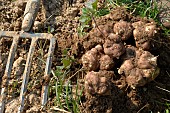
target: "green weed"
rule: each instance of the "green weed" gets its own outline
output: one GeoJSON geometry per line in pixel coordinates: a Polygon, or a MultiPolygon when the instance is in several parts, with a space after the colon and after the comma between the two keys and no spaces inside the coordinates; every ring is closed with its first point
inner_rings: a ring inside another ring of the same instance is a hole
{"type": "Polygon", "coordinates": [[[155,20],[157,20],[158,12],[159,14],[159,9],[156,1],[153,1],[153,2],[150,0],[145,0],[145,2],[141,1],[131,0],[107,0],[107,2],[110,6],[114,7],[118,7],[122,6],[128,9],[131,14],[137,15],[143,17],[151,18],[155,20]]]}
{"type": "Polygon", "coordinates": [[[86,33],[84,30],[87,28],[91,28],[91,24],[92,20],[93,20],[97,17],[103,16],[109,13],[109,9],[105,7],[101,9],[99,9],[97,5],[98,5],[98,0],[90,0],[90,1],[85,3],[85,7],[83,8],[82,9],[82,15],[80,17],[79,21],[81,25],[78,27],[78,32],[80,36],[84,36],[86,33]]]}
{"type": "Polygon", "coordinates": [[[79,109],[80,99],[83,90],[80,91],[79,87],[78,89],[78,81],[76,85],[72,85],[71,81],[68,77],[68,75],[70,72],[70,68],[74,59],[74,58],[67,55],[68,49],[64,50],[62,54],[63,54],[63,58],[61,60],[62,64],[61,66],[57,66],[55,71],[54,71],[53,75],[55,79],[55,90],[56,98],[54,104],[57,108],[65,110],[69,112],[72,112],[77,113],[81,111],[79,109]],[[76,92],[74,95],[73,93],[73,89],[77,91],[76,92]],[[78,91],[79,89],[80,93],[78,93],[78,91]]]}

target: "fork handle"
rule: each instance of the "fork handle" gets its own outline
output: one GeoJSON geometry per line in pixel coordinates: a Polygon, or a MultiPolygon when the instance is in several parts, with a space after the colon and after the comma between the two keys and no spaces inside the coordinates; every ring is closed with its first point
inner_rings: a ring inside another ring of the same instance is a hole
{"type": "Polygon", "coordinates": [[[24,32],[28,32],[31,31],[32,28],[36,17],[39,10],[40,4],[40,0],[29,0],[26,5],[26,7],[24,13],[24,18],[22,24],[22,29],[24,32]]]}

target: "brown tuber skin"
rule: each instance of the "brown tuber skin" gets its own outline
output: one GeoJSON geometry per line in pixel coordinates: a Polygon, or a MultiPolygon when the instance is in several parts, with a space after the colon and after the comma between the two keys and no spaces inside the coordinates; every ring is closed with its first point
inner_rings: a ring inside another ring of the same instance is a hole
{"type": "Polygon", "coordinates": [[[156,26],[157,25],[153,23],[149,23],[145,24],[144,23],[140,21],[132,24],[135,24],[133,25],[135,28],[133,31],[134,38],[136,42],[136,47],[139,48],[143,49],[144,50],[150,50],[151,46],[150,41],[155,38],[158,33],[158,29],[159,30],[156,26]],[[141,25],[141,26],[138,25],[142,24],[141,25]]]}
{"type": "Polygon", "coordinates": [[[140,41],[136,41],[136,47],[140,48],[144,50],[150,50],[151,49],[151,45],[150,40],[144,41],[141,40],[141,43],[140,41]]]}
{"type": "Polygon", "coordinates": [[[125,60],[121,66],[118,71],[119,74],[124,74],[126,77],[126,81],[130,87],[131,86],[133,88],[140,86],[144,86],[147,83],[153,80],[158,76],[159,72],[159,68],[157,66],[157,57],[154,57],[150,52],[146,51],[144,51],[140,49],[136,51],[136,57],[128,59],[129,60],[125,60]]]}
{"type": "Polygon", "coordinates": [[[101,45],[97,45],[96,47],[95,45],[95,49],[100,53],[103,53],[103,47],[101,45]]]}
{"type": "Polygon", "coordinates": [[[96,45],[94,49],[93,47],[90,51],[88,51],[82,56],[82,60],[83,68],[89,71],[95,71],[99,69],[100,68],[102,70],[109,70],[113,68],[115,64],[114,60],[113,59],[113,58],[108,55],[104,55],[102,46],[101,45],[97,45],[97,47],[96,45]]]}
{"type": "Polygon", "coordinates": [[[104,51],[105,54],[110,56],[114,58],[118,58],[125,52],[125,48],[122,42],[119,42],[119,40],[120,40],[118,36],[116,35],[113,36],[113,34],[108,35],[111,36],[109,38],[111,39],[107,39],[103,45],[104,51]]]}
{"type": "Polygon", "coordinates": [[[125,60],[121,66],[118,71],[119,74],[122,74],[129,75],[132,69],[135,68],[135,61],[134,60],[136,59],[132,58],[131,59],[125,60]]]}
{"type": "Polygon", "coordinates": [[[160,70],[159,69],[159,68],[144,69],[134,68],[133,70],[132,68],[130,75],[126,77],[126,81],[130,87],[131,86],[134,90],[136,87],[143,86],[147,83],[155,79],[158,75],[160,70]]]}
{"type": "Polygon", "coordinates": [[[133,28],[131,24],[125,21],[121,20],[115,24],[114,27],[114,32],[122,37],[122,40],[126,40],[130,38],[131,35],[132,37],[133,29],[133,28]]]}
{"type": "Polygon", "coordinates": [[[82,57],[83,68],[85,68],[85,69],[90,71],[93,70],[94,71],[98,69],[100,64],[99,65],[99,60],[102,54],[103,50],[103,49],[101,45],[97,45],[97,46],[94,47],[96,48],[93,48],[85,53],[82,57]]]}
{"type": "Polygon", "coordinates": [[[99,69],[99,64],[100,66],[99,61],[99,60],[101,56],[100,51],[102,51],[101,48],[103,48],[99,46],[101,45],[97,45],[96,48],[93,48],[85,53],[82,57],[82,60],[83,68],[90,71],[93,70],[94,71],[99,69]]]}
{"type": "Polygon", "coordinates": [[[138,63],[137,61],[138,68],[143,69],[148,69],[153,68],[157,66],[157,57],[154,57],[150,52],[146,51],[144,51],[138,60],[138,63]]]}
{"type": "Polygon", "coordinates": [[[157,29],[156,24],[152,23],[149,23],[145,25],[145,30],[148,34],[148,37],[151,38],[155,37],[158,32],[158,27],[157,29]]]}
{"type": "Polygon", "coordinates": [[[142,69],[142,70],[144,74],[144,76],[147,80],[147,82],[149,82],[153,80],[159,75],[160,71],[161,70],[157,67],[149,69],[142,69]]]}
{"type": "Polygon", "coordinates": [[[100,59],[100,69],[103,70],[109,70],[113,68],[114,67],[115,63],[112,58],[109,58],[111,57],[107,55],[103,55],[100,59]]]}
{"type": "Polygon", "coordinates": [[[95,94],[102,95],[110,95],[111,93],[111,86],[110,88],[111,83],[111,79],[114,75],[114,72],[112,71],[101,71],[97,72],[91,71],[92,72],[88,72],[85,77],[85,89],[86,93],[93,95],[95,94]]]}
{"type": "Polygon", "coordinates": [[[122,42],[121,41],[121,37],[119,35],[112,33],[111,32],[107,38],[108,39],[116,43],[122,42]]]}
{"type": "Polygon", "coordinates": [[[144,74],[141,69],[135,68],[131,70],[130,75],[126,77],[126,81],[130,87],[131,86],[134,90],[136,87],[143,86],[147,83],[145,82],[147,82],[143,76],[144,76],[144,74]]]}
{"type": "Polygon", "coordinates": [[[111,44],[108,42],[107,41],[104,45],[104,50],[105,54],[106,54],[113,57],[114,58],[120,59],[119,58],[125,51],[124,47],[122,43],[116,44],[118,43],[111,44]]]}

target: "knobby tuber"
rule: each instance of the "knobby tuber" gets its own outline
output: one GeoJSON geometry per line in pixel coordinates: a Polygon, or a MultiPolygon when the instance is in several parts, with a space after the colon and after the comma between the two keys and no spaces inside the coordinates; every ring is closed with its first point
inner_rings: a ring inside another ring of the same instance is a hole
{"type": "Polygon", "coordinates": [[[113,59],[113,58],[108,55],[105,55],[103,52],[103,47],[100,45],[98,45],[94,48],[93,48],[85,53],[82,57],[82,60],[83,68],[89,71],[95,71],[99,69],[100,68],[102,70],[109,70],[113,68],[115,64],[114,60],[113,59]]]}
{"type": "Polygon", "coordinates": [[[119,36],[115,34],[111,34],[107,37],[110,39],[107,39],[103,45],[104,51],[105,54],[110,56],[114,58],[118,58],[125,52],[125,48],[123,44],[119,38],[119,36]]]}
{"type": "Polygon", "coordinates": [[[126,81],[128,84],[130,86],[135,89],[136,87],[145,85],[146,84],[146,80],[145,80],[143,71],[141,69],[137,68],[133,68],[130,72],[130,74],[126,77],[126,81]]]}
{"type": "Polygon", "coordinates": [[[90,94],[92,95],[96,94],[101,95],[110,95],[111,91],[111,79],[114,75],[114,72],[112,71],[101,71],[97,72],[91,71],[92,72],[88,72],[85,77],[85,91],[90,94]]]}
{"type": "Polygon", "coordinates": [[[110,33],[107,38],[108,39],[116,43],[122,42],[121,41],[121,37],[119,35],[112,33],[110,33]]]}
{"type": "Polygon", "coordinates": [[[138,51],[142,53],[139,57],[138,61],[137,62],[138,68],[143,69],[149,69],[157,66],[157,57],[153,57],[155,56],[150,53],[151,52],[145,51],[140,51],[140,50],[138,51]]]}
{"type": "Polygon", "coordinates": [[[121,66],[118,71],[119,74],[123,74],[124,72],[125,75],[129,75],[131,71],[135,66],[135,59],[134,58],[130,58],[132,59],[125,60],[123,64],[121,66]]]}
{"type": "Polygon", "coordinates": [[[98,69],[99,69],[100,63],[99,62],[100,56],[101,58],[101,53],[100,52],[102,51],[102,47],[99,45],[97,45],[96,48],[93,48],[85,53],[82,57],[82,60],[83,68],[87,70],[92,71],[93,70],[94,71],[98,69]]]}
{"type": "Polygon", "coordinates": [[[151,41],[155,39],[155,38],[158,33],[159,29],[157,28],[155,23],[148,23],[144,24],[144,22],[138,21],[140,22],[133,23],[133,26],[136,28],[133,30],[133,34],[135,41],[137,49],[138,48],[142,48],[144,50],[150,50],[151,48],[151,41]]]}
{"type": "Polygon", "coordinates": [[[100,62],[100,69],[103,70],[109,70],[113,68],[115,64],[114,60],[109,56],[107,55],[103,55],[102,57],[101,55],[100,62]]]}
{"type": "Polygon", "coordinates": [[[142,86],[149,82],[153,80],[158,76],[159,72],[159,68],[157,66],[157,57],[156,57],[150,53],[151,52],[146,51],[139,49],[141,50],[136,50],[136,56],[133,58],[131,58],[127,60],[125,60],[121,66],[118,71],[119,74],[124,74],[126,76],[126,80],[128,84],[129,85],[133,88],[140,86],[142,86]]]}
{"type": "Polygon", "coordinates": [[[118,58],[118,60],[120,56],[125,52],[124,45],[121,43],[111,43],[113,42],[106,41],[106,43],[104,45],[104,50],[105,54],[106,54],[115,58],[118,58]]]}
{"type": "Polygon", "coordinates": [[[132,37],[133,28],[131,24],[131,23],[126,22],[126,21],[121,20],[115,24],[114,27],[114,32],[119,35],[121,36],[122,40],[126,40],[130,38],[131,35],[132,37]]]}

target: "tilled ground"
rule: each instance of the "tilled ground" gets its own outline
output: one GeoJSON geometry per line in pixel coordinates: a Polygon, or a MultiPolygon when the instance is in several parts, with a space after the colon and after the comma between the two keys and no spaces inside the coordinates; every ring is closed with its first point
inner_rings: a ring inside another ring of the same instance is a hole
{"type": "MultiPolygon", "coordinates": [[[[150,51],[151,53],[158,56],[158,66],[161,70],[159,76],[153,81],[149,83],[144,86],[134,89],[128,87],[125,77],[118,75],[113,78],[111,86],[111,95],[95,96],[88,95],[86,96],[82,95],[82,102],[83,102],[81,110],[82,112],[93,113],[128,113],[134,113],[139,112],[144,113],[152,111],[153,112],[164,112],[168,107],[165,103],[169,103],[170,97],[168,92],[163,89],[170,90],[170,59],[169,61],[170,55],[169,40],[164,37],[160,33],[161,39],[158,45],[162,45],[158,49],[150,51]]],[[[53,69],[55,69],[55,66],[60,65],[60,61],[62,56],[62,51],[66,49],[66,48],[70,48],[69,54],[73,56],[78,61],[74,63],[70,75],[78,70],[81,65],[79,61],[84,53],[92,48],[98,44],[102,44],[104,40],[93,37],[92,38],[88,36],[83,37],[79,37],[77,33],[77,28],[79,24],[79,19],[84,2],[83,0],[78,1],[70,7],[68,1],[60,1],[56,2],[55,0],[43,0],[40,10],[36,19],[35,24],[33,31],[42,33],[45,32],[51,32],[57,38],[58,46],[56,49],[54,56],[53,69]]],[[[29,83],[28,84],[28,93],[25,105],[25,111],[28,113],[36,112],[40,112],[40,106],[41,86],[43,81],[42,77],[44,73],[45,64],[44,62],[47,56],[49,41],[39,41],[35,51],[36,51],[34,56],[29,83]]],[[[10,80],[9,85],[9,91],[6,108],[6,113],[17,112],[17,108],[18,98],[20,92],[20,88],[22,80],[22,75],[28,52],[30,43],[30,40],[25,39],[21,39],[16,53],[10,80]]],[[[4,0],[0,2],[0,26],[1,30],[12,31],[20,31],[23,18],[24,9],[27,1],[19,0],[13,2],[8,0],[4,0]]],[[[112,17],[114,21],[108,19],[104,17],[96,20],[99,26],[106,23],[113,24],[118,20],[122,19],[127,20],[132,19],[132,21],[142,20],[141,18],[137,18],[130,15],[128,13],[124,8],[118,8],[112,11],[114,15],[112,17]]],[[[2,78],[4,73],[6,63],[9,52],[10,46],[12,43],[11,39],[2,38],[0,41],[0,80],[3,82],[2,78]]],[[[53,106],[52,100],[56,96],[51,93],[50,95],[51,99],[50,105],[53,106]]]]}

